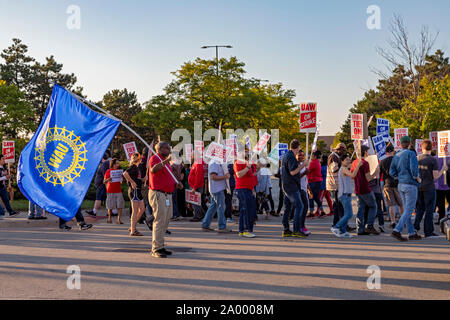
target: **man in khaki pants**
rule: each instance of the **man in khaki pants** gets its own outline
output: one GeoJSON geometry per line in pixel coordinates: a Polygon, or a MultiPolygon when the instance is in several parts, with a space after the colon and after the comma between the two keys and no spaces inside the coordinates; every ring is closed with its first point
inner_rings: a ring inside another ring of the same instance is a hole
{"type": "Polygon", "coordinates": [[[155,148],[158,155],[152,156],[149,162],[149,202],[152,208],[154,217],[152,235],[152,257],[165,258],[173,253],[165,249],[164,244],[164,237],[173,213],[172,193],[175,191],[175,186],[182,187],[181,183],[180,183],[173,178],[171,174],[172,170],[168,164],[171,158],[171,148],[167,142],[159,142],[155,148]]]}

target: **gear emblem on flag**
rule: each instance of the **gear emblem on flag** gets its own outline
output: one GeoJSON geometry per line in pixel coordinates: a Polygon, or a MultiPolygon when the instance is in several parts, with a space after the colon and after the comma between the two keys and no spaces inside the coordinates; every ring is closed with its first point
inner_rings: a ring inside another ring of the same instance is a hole
{"type": "Polygon", "coordinates": [[[88,160],[86,156],[87,151],[84,144],[79,137],[75,135],[73,131],[68,131],[65,127],[61,128],[55,127],[47,129],[49,130],[37,140],[34,159],[36,163],[36,168],[39,172],[39,176],[44,179],[46,183],[50,183],[54,186],[60,185],[64,187],[65,184],[72,183],[76,178],[80,177],[82,171],[85,170],[85,164],[88,160]]]}

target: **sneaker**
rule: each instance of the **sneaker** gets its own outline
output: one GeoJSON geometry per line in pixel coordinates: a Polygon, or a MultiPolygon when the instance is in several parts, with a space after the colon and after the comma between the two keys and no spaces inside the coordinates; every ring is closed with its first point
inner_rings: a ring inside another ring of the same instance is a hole
{"type": "Polygon", "coordinates": [[[274,212],[276,211],[271,211],[270,214],[271,215],[275,217],[279,217],[280,215],[281,214],[274,212]]]}
{"type": "Polygon", "coordinates": [[[395,229],[396,225],[396,223],[391,223],[390,226],[392,229],[395,229]]]}
{"type": "Polygon", "coordinates": [[[244,233],[243,232],[239,232],[239,236],[238,234],[239,237],[243,237],[244,233]]]}
{"type": "Polygon", "coordinates": [[[289,230],[284,231],[282,232],[282,236],[283,238],[292,237],[293,235],[293,233],[289,230]]]}
{"type": "Polygon", "coordinates": [[[226,228],[224,229],[220,229],[216,232],[221,233],[231,233],[232,231],[232,229],[228,229],[226,228]]]}
{"type": "Polygon", "coordinates": [[[338,229],[336,228],[332,228],[330,229],[333,234],[337,237],[342,237],[343,233],[338,229]]]}
{"type": "Polygon", "coordinates": [[[342,238],[353,238],[354,236],[347,232],[346,232],[342,234],[341,233],[342,238]]]}
{"type": "Polygon", "coordinates": [[[301,231],[299,232],[295,232],[291,235],[294,237],[299,238],[304,238],[308,236],[301,231]]]}
{"type": "Polygon", "coordinates": [[[162,249],[159,250],[151,253],[152,257],[159,258],[166,258],[167,256],[162,249]]]}
{"type": "Polygon", "coordinates": [[[231,219],[227,219],[226,222],[229,223],[233,223],[235,222],[231,219]]]}
{"type": "Polygon", "coordinates": [[[34,216],[28,216],[27,219],[30,220],[34,220],[37,218],[34,216]]]}
{"type": "Polygon", "coordinates": [[[357,233],[358,236],[370,235],[370,233],[365,229],[364,231],[360,232],[357,233]]]}
{"type": "Polygon", "coordinates": [[[19,212],[13,211],[8,215],[11,217],[19,214],[19,212]]]}
{"type": "Polygon", "coordinates": [[[243,237],[250,238],[254,238],[257,236],[253,233],[249,232],[244,232],[243,235],[243,237]]]}
{"type": "Polygon", "coordinates": [[[440,236],[434,233],[433,233],[430,235],[424,237],[427,239],[440,238],[440,236]]]}
{"type": "Polygon", "coordinates": [[[417,234],[411,235],[407,238],[410,240],[422,240],[422,238],[419,234],[415,233],[417,234]]]}
{"type": "Polygon", "coordinates": [[[202,230],[205,232],[211,232],[215,231],[215,229],[208,227],[202,227],[202,230]]]}
{"type": "Polygon", "coordinates": [[[162,248],[164,249],[160,249],[160,251],[168,256],[172,255],[172,251],[166,250],[168,249],[162,248]]]}
{"type": "Polygon", "coordinates": [[[60,227],[61,230],[64,231],[70,231],[72,228],[66,225],[64,227],[60,227]]]}
{"type": "Polygon", "coordinates": [[[379,232],[381,233],[385,233],[384,226],[379,226],[379,232]]]}
{"type": "Polygon", "coordinates": [[[87,223],[79,225],[79,229],[82,230],[87,230],[93,227],[93,225],[91,224],[85,224],[87,223]]]}
{"type": "Polygon", "coordinates": [[[380,235],[380,231],[379,233],[372,225],[372,227],[367,228],[364,230],[370,234],[375,235],[380,235]]]}
{"type": "Polygon", "coordinates": [[[305,235],[309,236],[311,233],[306,227],[304,228],[301,229],[301,230],[305,235]]]}
{"type": "Polygon", "coordinates": [[[96,212],[95,214],[93,210],[85,210],[85,214],[86,213],[90,215],[95,217],[96,216],[96,212]]]}
{"type": "Polygon", "coordinates": [[[175,217],[171,218],[171,221],[179,221],[180,219],[180,217],[175,217]]]}
{"type": "Polygon", "coordinates": [[[35,220],[45,220],[48,218],[44,216],[38,216],[40,217],[35,217],[35,220]]]}
{"type": "Polygon", "coordinates": [[[402,242],[404,242],[408,241],[407,238],[403,237],[400,233],[394,230],[391,235],[394,238],[402,242]]]}

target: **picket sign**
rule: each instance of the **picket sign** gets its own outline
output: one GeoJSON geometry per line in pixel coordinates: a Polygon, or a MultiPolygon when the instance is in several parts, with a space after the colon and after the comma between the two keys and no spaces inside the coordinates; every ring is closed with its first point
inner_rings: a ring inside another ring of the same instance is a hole
{"type": "Polygon", "coordinates": [[[130,143],[125,143],[123,146],[124,149],[126,154],[127,160],[130,161],[132,155],[138,152],[137,150],[136,143],[134,142],[128,142],[130,143]]]}
{"type": "Polygon", "coordinates": [[[314,132],[316,131],[317,115],[317,103],[301,103],[300,106],[300,133],[307,133],[314,132]]]}
{"type": "Polygon", "coordinates": [[[423,153],[422,147],[423,139],[416,139],[415,142],[415,149],[418,155],[423,153]]]}
{"type": "Polygon", "coordinates": [[[253,150],[253,152],[259,155],[263,151],[267,144],[270,139],[271,135],[267,133],[263,133],[265,134],[262,136],[253,150]]]}
{"type": "Polygon", "coordinates": [[[384,136],[380,135],[372,138],[375,151],[378,156],[379,160],[383,160],[386,156],[386,143],[384,139],[384,136]]]}
{"type": "Polygon", "coordinates": [[[196,140],[194,142],[194,162],[197,163],[201,163],[203,158],[204,148],[204,141],[196,140]]]}
{"type": "Polygon", "coordinates": [[[186,161],[185,163],[191,164],[191,162],[193,151],[193,145],[191,144],[185,144],[184,149],[185,161],[186,161]]]}
{"type": "Polygon", "coordinates": [[[364,125],[365,121],[365,114],[351,114],[351,139],[354,140],[364,140],[367,136],[367,126],[364,125]]]}
{"type": "Polygon", "coordinates": [[[431,140],[432,144],[432,150],[438,150],[438,132],[436,131],[432,132],[430,132],[429,135],[429,139],[431,140]]]}
{"type": "Polygon", "coordinates": [[[388,119],[377,118],[377,128],[376,130],[377,136],[383,136],[384,140],[387,142],[388,142],[390,137],[389,133],[390,129],[390,123],[388,119]]]}
{"type": "Polygon", "coordinates": [[[193,190],[185,190],[185,194],[186,202],[191,204],[201,206],[201,193],[197,192],[196,192],[193,190]]]}
{"type": "Polygon", "coordinates": [[[444,131],[438,132],[438,157],[441,158],[445,158],[450,156],[450,130],[446,130],[448,131],[444,131]]]}
{"type": "Polygon", "coordinates": [[[2,153],[6,164],[7,163],[8,164],[16,162],[15,161],[15,142],[13,141],[2,141],[2,153]]]}
{"type": "Polygon", "coordinates": [[[206,152],[205,157],[206,158],[207,158],[211,161],[215,161],[221,164],[225,163],[226,152],[226,148],[222,145],[215,142],[211,142],[206,152]]]}
{"type": "Polygon", "coordinates": [[[311,155],[315,152],[317,148],[317,144],[319,132],[320,130],[321,123],[320,120],[317,124],[317,126],[315,135],[311,149],[311,155]]]}
{"type": "Polygon", "coordinates": [[[394,146],[396,151],[400,151],[402,149],[401,144],[401,138],[405,136],[408,136],[408,128],[396,128],[398,129],[394,129],[394,137],[395,141],[394,146]]]}

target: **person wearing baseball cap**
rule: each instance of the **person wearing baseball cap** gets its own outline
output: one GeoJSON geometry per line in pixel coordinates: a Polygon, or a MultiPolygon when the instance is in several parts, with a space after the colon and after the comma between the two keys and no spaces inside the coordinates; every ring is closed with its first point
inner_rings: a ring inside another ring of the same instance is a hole
{"type": "Polygon", "coordinates": [[[400,139],[402,150],[396,154],[392,162],[389,173],[393,177],[398,179],[398,188],[403,204],[403,213],[397,225],[392,233],[392,237],[400,241],[415,240],[423,239],[416,232],[411,218],[412,214],[415,210],[418,194],[418,187],[421,182],[420,174],[418,166],[418,161],[415,152],[408,149],[412,140],[409,136],[405,136],[400,139]],[[401,236],[401,234],[406,224],[409,237],[407,238],[401,236]]]}

